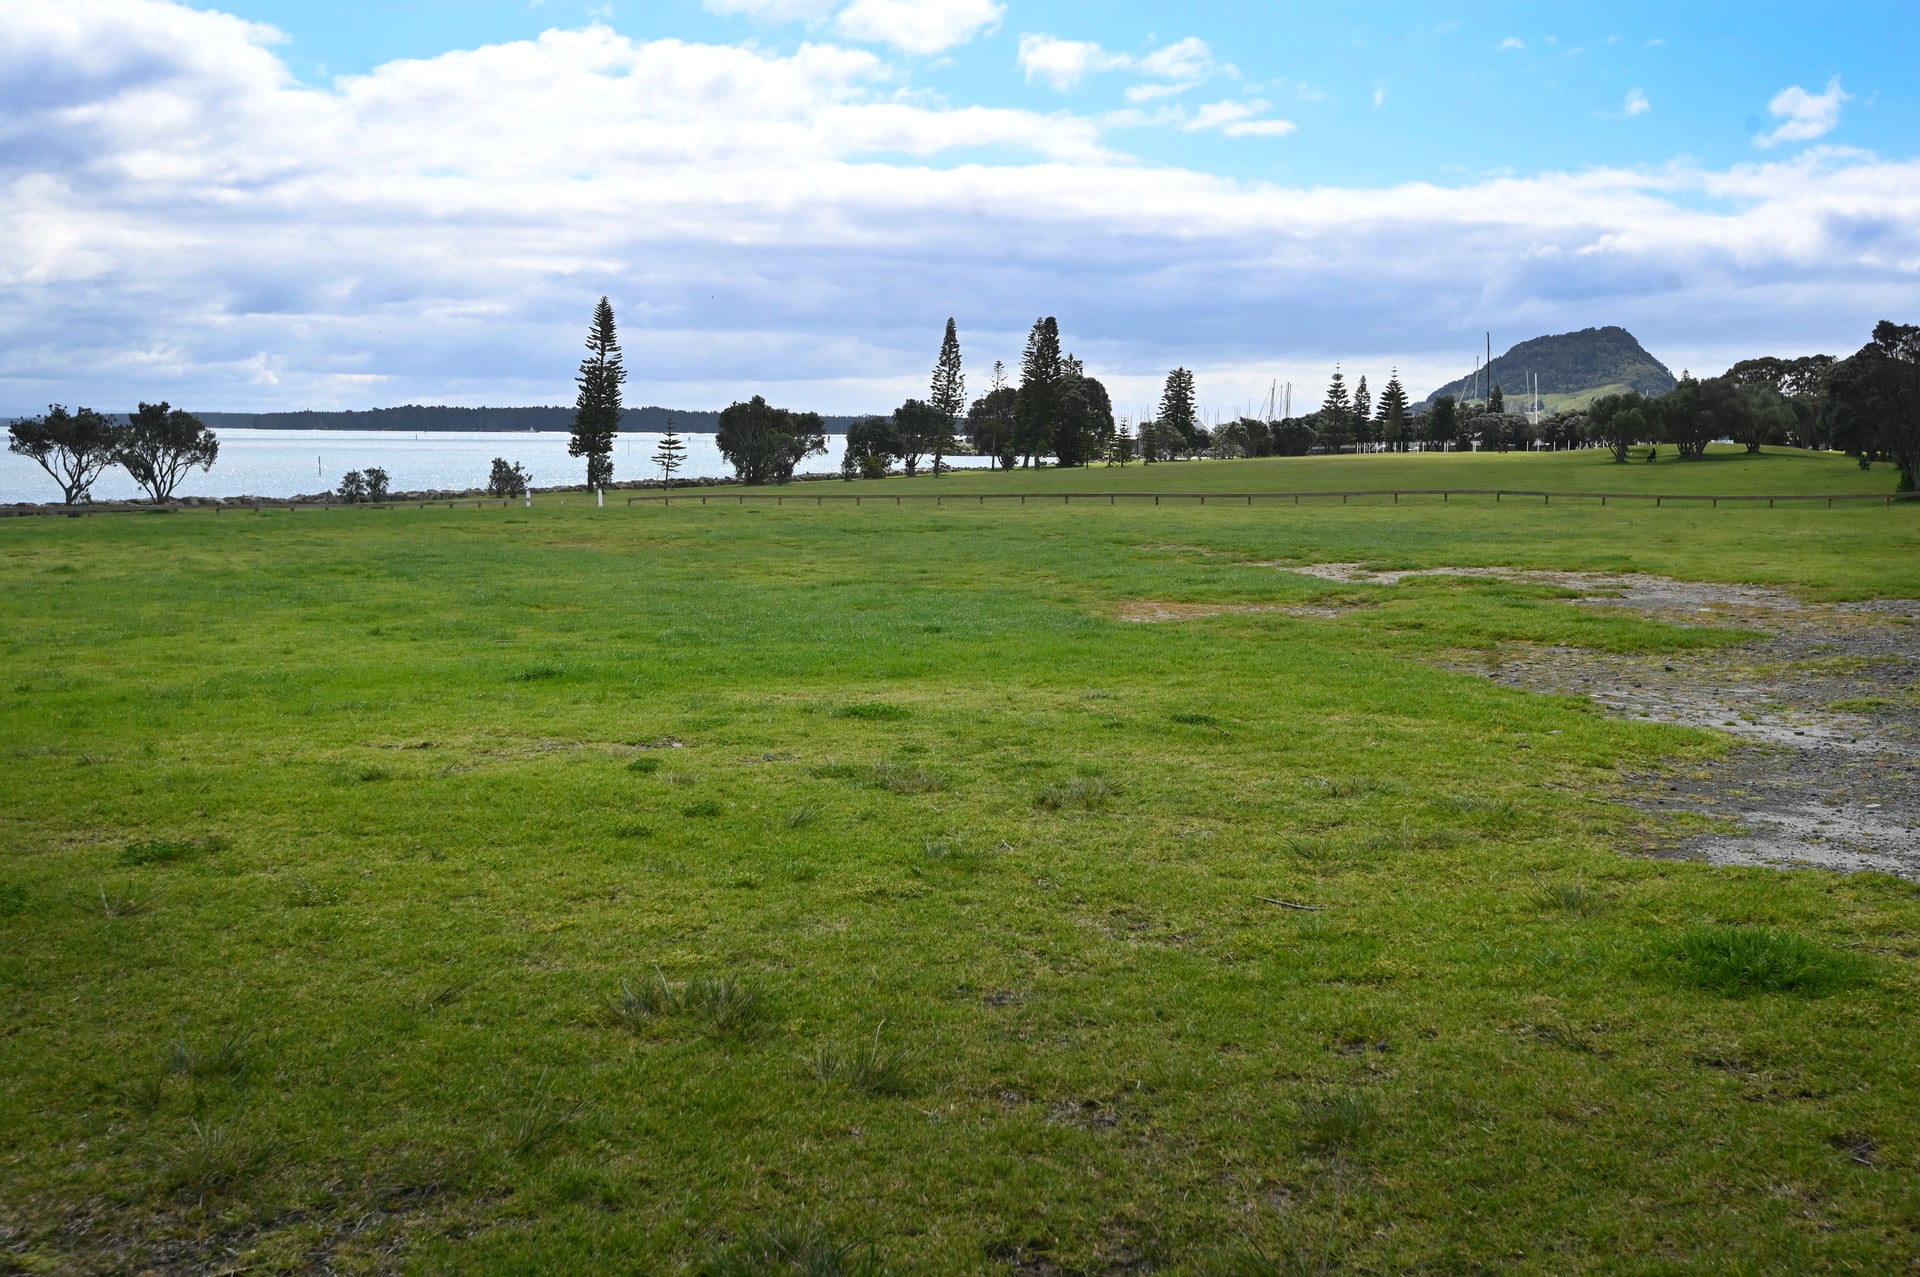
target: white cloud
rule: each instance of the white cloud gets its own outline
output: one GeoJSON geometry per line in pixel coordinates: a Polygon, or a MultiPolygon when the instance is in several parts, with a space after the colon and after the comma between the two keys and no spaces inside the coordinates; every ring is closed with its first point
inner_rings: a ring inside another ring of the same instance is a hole
{"type": "Polygon", "coordinates": [[[998,26],[1006,7],[995,0],[854,0],[836,16],[835,26],[844,35],[860,41],[887,44],[913,55],[933,55],[967,42],[998,26]]]}
{"type": "Polygon", "coordinates": [[[1090,74],[1131,66],[1131,60],[1126,55],[1110,53],[1097,43],[1062,39],[1042,34],[1023,34],[1019,40],[1018,62],[1028,82],[1041,78],[1060,91],[1070,90],[1090,74]]]}
{"type": "Polygon", "coordinates": [[[1832,131],[1839,123],[1843,105],[1853,99],[1842,90],[1840,77],[1835,76],[1828,83],[1823,93],[1815,95],[1796,85],[1781,92],[1769,104],[1770,114],[1785,121],[1772,131],[1755,138],[1755,144],[1763,148],[1769,148],[1782,142],[1796,142],[1817,139],[1832,131]]]}
{"type": "Polygon", "coordinates": [[[800,20],[817,21],[825,19],[831,12],[838,0],[702,0],[703,7],[711,12],[725,16],[743,15],[773,22],[783,22],[800,20]]]}
{"type": "Polygon", "coordinates": [[[1118,70],[1132,70],[1164,82],[1133,85],[1126,93],[1128,101],[1137,103],[1184,92],[1219,72],[1238,74],[1230,67],[1218,67],[1206,42],[1191,36],[1140,57],[1107,50],[1097,43],[1068,40],[1044,34],[1025,34],[1020,39],[1018,61],[1028,81],[1043,79],[1062,92],[1074,88],[1090,74],[1118,70]]]}
{"type": "Polygon", "coordinates": [[[1145,74],[1168,80],[1193,80],[1205,78],[1214,72],[1214,64],[1210,48],[1205,41],[1194,37],[1188,37],[1138,59],[1137,66],[1145,74]]]}
{"type": "Polygon", "coordinates": [[[1181,125],[1186,133],[1218,129],[1227,137],[1282,136],[1296,131],[1297,126],[1289,120],[1261,118],[1270,108],[1270,103],[1260,99],[1245,100],[1223,100],[1202,106],[1181,125]]]}
{"type": "Polygon", "coordinates": [[[1498,47],[1499,51],[1523,51],[1526,47],[1525,42],[1516,37],[1510,36],[1502,40],[1498,47]]]}
{"type": "Polygon", "coordinates": [[[1225,136],[1236,138],[1247,137],[1272,137],[1285,136],[1297,131],[1297,126],[1292,121],[1281,119],[1253,119],[1229,124],[1222,130],[1225,136]]]}
{"type": "Polygon", "coordinates": [[[1652,112],[1652,104],[1642,89],[1634,88],[1627,93],[1623,102],[1622,113],[1629,118],[1640,116],[1652,112]]]}
{"type": "MultiPolygon", "coordinates": [[[[785,54],[675,41],[634,41],[600,27],[394,64],[314,90],[291,79],[262,28],[157,0],[8,0],[8,38],[0,47],[0,415],[75,401],[108,408],[160,397],[205,410],[427,402],[570,402],[578,344],[594,298],[610,293],[620,311],[635,401],[709,408],[760,391],[798,408],[867,411],[922,389],[944,318],[956,314],[974,366],[1015,357],[1037,307],[1060,317],[1070,346],[1117,387],[1151,384],[1177,363],[1196,368],[1210,402],[1264,393],[1270,375],[1318,387],[1335,359],[1381,351],[1409,369],[1453,370],[1443,352],[1490,323],[1513,337],[1621,322],[1674,366],[1725,366],[1694,343],[1747,351],[1845,347],[1920,292],[1920,165],[1820,148],[1737,168],[1596,169],[1446,186],[1305,187],[1236,180],[1115,154],[1104,117],[926,105],[899,98],[874,52],[811,43],[785,54]],[[1459,262],[1479,262],[1463,294],[1459,262]]],[[[1257,98],[1235,98],[1169,117],[1246,138],[1284,131],[1257,98]]]]}
{"type": "Polygon", "coordinates": [[[1385,86],[1379,86],[1374,89],[1372,100],[1374,106],[1377,108],[1384,106],[1388,92],[1385,86]]]}

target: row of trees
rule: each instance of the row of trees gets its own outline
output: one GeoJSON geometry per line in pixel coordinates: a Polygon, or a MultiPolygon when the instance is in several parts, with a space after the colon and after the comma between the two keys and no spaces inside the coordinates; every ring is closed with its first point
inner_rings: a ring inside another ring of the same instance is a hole
{"type": "Polygon", "coordinates": [[[72,411],[55,404],[43,415],[14,422],[9,428],[9,451],[33,459],[59,485],[67,505],[90,501],[92,485],[111,467],[120,466],[157,502],[167,501],[192,469],[209,469],[218,456],[218,438],[198,418],[167,403],[142,404],[122,423],[87,407],[72,411]]]}

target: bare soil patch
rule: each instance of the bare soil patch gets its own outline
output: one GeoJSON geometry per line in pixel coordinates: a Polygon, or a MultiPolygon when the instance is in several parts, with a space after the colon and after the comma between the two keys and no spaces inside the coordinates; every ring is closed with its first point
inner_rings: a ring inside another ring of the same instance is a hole
{"type": "Polygon", "coordinates": [[[1302,574],[1345,583],[1391,585],[1416,576],[1477,577],[1552,585],[1580,591],[1579,606],[1624,608],[1677,625],[1754,630],[1763,637],[1727,648],[1662,656],[1620,655],[1562,647],[1510,647],[1483,662],[1458,666],[1507,686],[1544,693],[1587,696],[1615,716],[1726,732],[1744,743],[1719,762],[1695,774],[1637,776],[1631,802],[1647,811],[1704,813],[1727,823],[1723,831],[1683,838],[1672,850],[1718,863],[1883,871],[1920,881],[1920,600],[1815,605],[1760,587],[1680,581],[1645,575],[1450,568],[1375,573],[1357,564],[1276,565],[1302,574]]]}

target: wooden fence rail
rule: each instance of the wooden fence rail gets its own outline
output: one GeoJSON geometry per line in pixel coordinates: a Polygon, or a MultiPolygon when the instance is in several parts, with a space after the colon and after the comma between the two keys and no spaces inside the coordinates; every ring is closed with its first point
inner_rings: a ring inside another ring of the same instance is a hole
{"type": "MultiPolygon", "coordinates": [[[[968,504],[1050,502],[1117,505],[1123,499],[1133,503],[1189,503],[1292,504],[1376,498],[1399,504],[1401,497],[1439,497],[1447,504],[1453,496],[1532,500],[1597,501],[1603,508],[1612,502],[1650,502],[1659,508],[1668,503],[1757,504],[1823,503],[1829,510],[1839,503],[1879,502],[1889,507],[1898,502],[1920,501],[1920,493],[1776,494],[1755,495],[1570,492],[1505,489],[1378,489],[1335,491],[1235,493],[1164,492],[994,493],[885,493],[857,492],[808,493],[762,490],[740,492],[688,491],[683,493],[653,492],[628,496],[626,504],[689,502],[766,502],[824,505],[828,501],[859,506],[868,501],[900,507],[907,501],[968,504]]],[[[455,508],[511,507],[524,498],[452,499],[371,503],[228,502],[212,505],[213,511],[330,511],[334,509],[455,508]]],[[[123,505],[95,506],[0,506],[0,517],[167,512],[208,507],[123,505]]]]}

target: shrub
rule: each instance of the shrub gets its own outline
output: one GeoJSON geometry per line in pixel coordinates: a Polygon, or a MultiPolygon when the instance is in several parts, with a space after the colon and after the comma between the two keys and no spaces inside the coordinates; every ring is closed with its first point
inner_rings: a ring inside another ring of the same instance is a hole
{"type": "Polygon", "coordinates": [[[363,472],[368,500],[374,502],[384,501],[388,495],[390,479],[386,471],[378,467],[370,467],[363,472]]]}
{"type": "Polygon", "coordinates": [[[504,458],[495,457],[492,461],[487,490],[491,496],[504,498],[526,496],[532,476],[517,462],[510,465],[504,458]]]}
{"type": "Polygon", "coordinates": [[[335,493],[344,503],[353,504],[366,500],[368,495],[368,484],[364,474],[358,470],[346,472],[335,493]]]}

